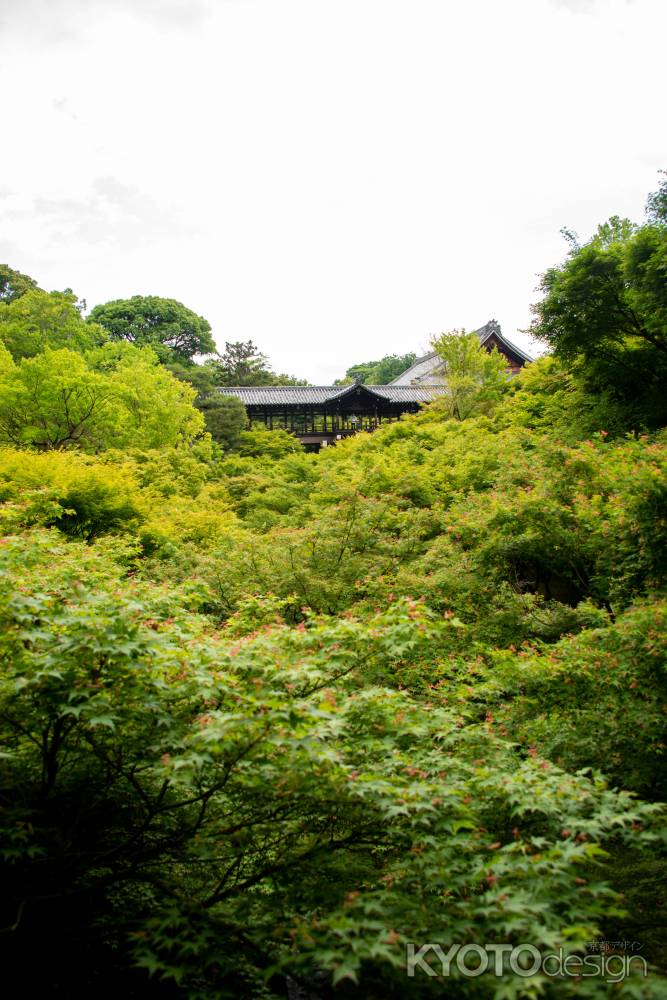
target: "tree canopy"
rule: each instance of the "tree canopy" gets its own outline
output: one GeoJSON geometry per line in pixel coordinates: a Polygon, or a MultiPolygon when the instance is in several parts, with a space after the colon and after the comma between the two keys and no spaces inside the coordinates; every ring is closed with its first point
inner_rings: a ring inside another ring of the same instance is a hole
{"type": "Polygon", "coordinates": [[[663,212],[664,186],[649,202],[651,221],[638,227],[615,216],[599,227],[595,235],[583,246],[570,234],[571,248],[564,263],[545,272],[540,283],[544,298],[533,307],[535,315],[531,331],[577,372],[591,392],[607,392],[625,406],[630,426],[660,426],[667,417],[667,397],[664,390],[667,368],[667,222],[663,212]]]}
{"type": "Polygon", "coordinates": [[[223,386],[307,385],[307,382],[284,374],[276,375],[269,365],[267,356],[259,351],[254,342],[250,340],[245,342],[226,342],[224,351],[217,356],[212,363],[217,384],[223,386]]]}
{"type": "Polygon", "coordinates": [[[238,444],[240,432],[246,427],[248,420],[245,408],[239,399],[221,394],[218,390],[220,383],[218,366],[214,360],[207,360],[204,364],[185,365],[174,363],[168,365],[169,370],[180,380],[192,386],[196,393],[194,404],[204,416],[206,429],[216,443],[224,449],[228,449],[238,444]]]}
{"type": "Polygon", "coordinates": [[[613,220],[584,248],[574,242],[545,295],[543,319],[555,349],[511,378],[504,357],[481,348],[477,335],[455,330],[433,341],[446,369],[446,392],[419,411],[309,454],[287,430],[247,429],[242,405],[218,392],[221,368],[231,380],[275,377],[253,343],[229,345],[226,359],[200,363],[118,337],[82,339],[76,302],[32,290],[1,306],[8,346],[0,345],[0,948],[4,976],[30,997],[173,1000],[283,1000],[297,996],[335,1000],[607,1000],[664,1000],[667,990],[667,713],[667,440],[659,409],[638,398],[648,429],[639,432],[627,385],[650,357],[658,375],[666,272],[662,268],[662,203],[654,198],[644,227],[613,220]]]}
{"type": "Polygon", "coordinates": [[[222,395],[214,390],[203,395],[199,395],[196,402],[204,417],[206,429],[211,435],[214,441],[227,450],[237,444],[241,433],[247,425],[248,417],[243,403],[237,397],[222,395]]]}
{"type": "Polygon", "coordinates": [[[127,299],[111,301],[94,307],[89,314],[88,320],[102,326],[112,339],[128,341],[137,345],[153,347],[162,362],[191,363],[196,355],[207,355],[215,352],[216,348],[208,321],[174,299],[151,296],[137,296],[127,299]]]}
{"type": "Polygon", "coordinates": [[[92,322],[86,323],[82,317],[76,298],[72,292],[55,292],[47,293],[37,289],[28,289],[21,295],[13,299],[0,309],[0,339],[15,359],[34,357],[47,348],[55,349],[66,348],[73,351],[82,352],[103,342],[107,336],[103,328],[92,322]]]}
{"type": "Polygon", "coordinates": [[[415,362],[417,357],[415,353],[411,352],[404,355],[387,355],[380,360],[357,364],[348,368],[343,379],[337,380],[335,384],[348,384],[355,381],[359,381],[366,384],[383,385],[388,384],[401,374],[415,362]]]}
{"type": "Polygon", "coordinates": [[[29,291],[38,289],[37,282],[31,277],[11,268],[6,264],[0,264],[0,303],[6,303],[11,302],[23,295],[29,291]]]}
{"type": "Polygon", "coordinates": [[[448,415],[460,420],[487,412],[496,404],[508,387],[507,361],[495,348],[490,353],[482,346],[476,333],[467,333],[463,330],[440,335],[432,341],[433,348],[439,355],[443,362],[445,372],[443,393],[436,404],[445,410],[448,415]]]}
{"type": "Polygon", "coordinates": [[[67,349],[46,349],[34,357],[25,358],[15,364],[6,352],[0,375],[0,433],[5,441],[49,450],[75,446],[96,452],[113,446],[162,447],[190,440],[203,430],[203,419],[191,404],[195,393],[159,365],[151,350],[127,345],[108,344],[82,355],[67,349]]]}
{"type": "Polygon", "coordinates": [[[657,190],[651,193],[647,199],[646,212],[648,220],[653,223],[658,223],[667,224],[667,171],[660,171],[662,179],[657,190]]]}

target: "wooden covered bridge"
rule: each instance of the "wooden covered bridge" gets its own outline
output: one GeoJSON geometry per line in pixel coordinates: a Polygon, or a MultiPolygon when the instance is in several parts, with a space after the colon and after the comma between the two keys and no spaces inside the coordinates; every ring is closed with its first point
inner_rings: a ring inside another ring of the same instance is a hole
{"type": "MultiPolygon", "coordinates": [[[[372,430],[384,422],[398,419],[402,414],[418,412],[421,404],[430,402],[444,391],[445,374],[442,361],[435,351],[420,358],[389,385],[369,385],[358,382],[343,386],[302,386],[224,387],[218,389],[221,393],[239,398],[245,405],[250,423],[260,422],[269,428],[284,428],[297,436],[306,447],[318,448],[361,430],[372,430]]],[[[500,324],[491,319],[486,325],[475,331],[483,347],[488,351],[497,350],[505,357],[509,376],[517,374],[525,363],[531,360],[530,356],[502,335],[500,324]]]]}
{"type": "Polygon", "coordinates": [[[442,385],[388,385],[384,386],[368,385],[358,382],[344,386],[318,386],[223,387],[219,390],[222,394],[236,396],[244,403],[250,422],[260,422],[270,429],[283,428],[296,435],[304,445],[320,447],[362,430],[373,430],[384,422],[398,419],[404,413],[413,413],[419,410],[420,404],[429,402],[442,392],[442,385]]]}

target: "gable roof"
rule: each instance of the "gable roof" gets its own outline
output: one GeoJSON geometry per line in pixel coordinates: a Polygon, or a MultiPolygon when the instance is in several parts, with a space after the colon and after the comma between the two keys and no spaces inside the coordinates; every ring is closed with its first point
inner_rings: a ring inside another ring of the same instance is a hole
{"type": "Polygon", "coordinates": [[[349,395],[361,394],[374,396],[380,400],[399,403],[408,403],[429,402],[442,392],[442,386],[396,385],[392,384],[384,386],[368,385],[359,382],[344,386],[277,386],[255,387],[220,387],[217,391],[224,395],[237,396],[246,406],[318,405],[333,403],[349,395]]]}
{"type": "Polygon", "coordinates": [[[482,345],[490,338],[494,336],[509,352],[514,354],[526,363],[532,362],[534,359],[502,334],[500,326],[496,320],[492,319],[481,328],[475,331],[479,338],[482,345]]]}
{"type": "MultiPolygon", "coordinates": [[[[424,377],[436,375],[440,360],[437,352],[433,351],[416,360],[410,367],[389,384],[394,385],[407,385],[424,377]]],[[[492,319],[481,328],[475,331],[482,345],[493,337],[510,353],[515,355],[523,362],[527,363],[533,360],[530,356],[502,335],[500,326],[496,320],[492,319]]]]}

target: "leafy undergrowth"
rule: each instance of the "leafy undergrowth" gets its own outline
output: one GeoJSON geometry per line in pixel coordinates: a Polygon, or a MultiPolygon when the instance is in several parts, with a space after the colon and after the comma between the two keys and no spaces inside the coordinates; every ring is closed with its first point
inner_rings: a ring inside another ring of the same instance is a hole
{"type": "Polygon", "coordinates": [[[7,450],[0,453],[3,671],[0,689],[3,961],[22,970],[26,988],[53,996],[285,997],[288,979],[318,997],[657,997],[666,995],[665,878],[665,568],[667,564],[666,448],[659,435],[571,440],[528,424],[520,387],[496,415],[456,422],[432,409],[314,456],[290,451],[218,454],[203,445],[93,454],[7,450]],[[446,977],[405,971],[408,944],[468,945],[523,944],[580,958],[599,941],[640,944],[651,973],[610,981],[603,976],[520,975],[506,963],[502,975],[465,976],[455,963],[446,977]]]}

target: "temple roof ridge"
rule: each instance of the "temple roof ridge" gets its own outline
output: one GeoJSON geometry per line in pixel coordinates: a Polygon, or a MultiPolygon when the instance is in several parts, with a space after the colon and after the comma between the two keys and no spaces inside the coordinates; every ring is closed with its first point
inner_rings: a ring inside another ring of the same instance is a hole
{"type": "MultiPolygon", "coordinates": [[[[431,377],[438,374],[436,370],[437,364],[432,363],[438,359],[438,351],[431,351],[418,358],[411,366],[395,378],[390,384],[398,386],[410,384],[423,378],[431,377]]],[[[498,320],[490,319],[484,326],[472,332],[477,334],[481,345],[485,344],[493,336],[507,352],[516,356],[521,362],[526,363],[533,360],[529,355],[503,335],[498,320]]]]}
{"type": "Polygon", "coordinates": [[[443,391],[443,385],[430,385],[426,386],[412,385],[368,385],[364,383],[352,383],[344,386],[268,386],[264,387],[232,386],[219,387],[217,391],[223,395],[235,396],[247,405],[260,406],[299,405],[313,405],[334,402],[348,396],[367,394],[390,402],[405,403],[429,402],[443,391]]]}

